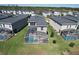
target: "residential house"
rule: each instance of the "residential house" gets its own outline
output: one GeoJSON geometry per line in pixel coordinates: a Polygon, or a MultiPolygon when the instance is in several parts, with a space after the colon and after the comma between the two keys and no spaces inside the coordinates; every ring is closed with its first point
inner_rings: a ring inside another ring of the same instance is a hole
{"type": "Polygon", "coordinates": [[[69,18],[64,18],[67,16],[52,16],[51,18],[50,16],[50,21],[49,22],[51,26],[53,26],[54,29],[58,32],[69,29],[73,29],[76,30],[77,28],[77,23],[68,19],[69,18]]]}
{"type": "Polygon", "coordinates": [[[41,13],[43,14],[42,15],[45,17],[52,15],[52,12],[46,11],[41,13]]]}
{"type": "Polygon", "coordinates": [[[73,16],[70,15],[66,16],[54,16],[50,17],[49,21],[50,20],[49,22],[52,27],[57,31],[55,32],[61,33],[59,34],[63,36],[62,37],[66,40],[74,40],[79,39],[79,17],[77,16],[73,16]]]}
{"type": "Polygon", "coordinates": [[[14,15],[14,16],[3,19],[0,20],[0,29],[6,30],[10,30],[10,31],[15,33],[19,31],[25,26],[27,25],[28,15],[14,15]]]}
{"type": "Polygon", "coordinates": [[[57,16],[61,16],[61,11],[55,11],[54,10],[53,15],[57,16]]]}
{"type": "Polygon", "coordinates": [[[69,15],[73,15],[73,11],[69,11],[68,14],[69,15]]]}
{"type": "Polygon", "coordinates": [[[38,43],[36,44],[41,43],[47,43],[48,41],[47,28],[47,23],[45,22],[45,18],[43,16],[37,15],[35,16],[31,16],[28,20],[28,33],[25,38],[26,42],[29,43],[35,43],[33,44],[38,43]]]}

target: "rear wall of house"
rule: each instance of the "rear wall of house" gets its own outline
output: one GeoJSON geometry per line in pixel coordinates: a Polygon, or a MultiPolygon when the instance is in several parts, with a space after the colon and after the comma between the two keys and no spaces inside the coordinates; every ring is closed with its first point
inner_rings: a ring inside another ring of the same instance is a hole
{"type": "Polygon", "coordinates": [[[52,27],[53,27],[58,33],[61,28],[61,26],[54,21],[50,19],[49,18],[49,22],[52,27]]]}
{"type": "Polygon", "coordinates": [[[37,27],[37,31],[43,32],[47,33],[47,27],[37,27]],[[41,30],[41,28],[42,28],[42,29],[41,30]]]}
{"type": "Polygon", "coordinates": [[[59,30],[71,29],[77,29],[77,25],[65,25],[61,26],[61,29],[59,30]]]}
{"type": "Polygon", "coordinates": [[[12,30],[12,25],[10,24],[0,24],[0,28],[6,29],[4,28],[11,30],[12,30]]]}

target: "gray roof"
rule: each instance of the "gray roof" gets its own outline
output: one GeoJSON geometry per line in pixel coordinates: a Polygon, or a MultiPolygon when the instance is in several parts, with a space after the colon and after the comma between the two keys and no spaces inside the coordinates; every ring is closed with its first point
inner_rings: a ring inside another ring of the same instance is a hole
{"type": "Polygon", "coordinates": [[[65,16],[63,17],[72,21],[77,22],[79,21],[79,17],[78,16],[74,16],[68,15],[69,16],[65,16]]]}
{"type": "Polygon", "coordinates": [[[10,23],[11,24],[23,19],[27,17],[29,15],[17,15],[4,19],[0,20],[0,23],[6,24],[4,23],[10,23]]]}
{"type": "Polygon", "coordinates": [[[62,16],[53,16],[49,18],[51,18],[51,19],[60,25],[76,25],[77,23],[68,19],[67,19],[62,16]]]}
{"type": "Polygon", "coordinates": [[[36,22],[37,24],[37,26],[47,26],[47,24],[44,17],[39,15],[35,15],[37,16],[31,16],[29,20],[27,21],[30,22],[36,22]]]}
{"type": "Polygon", "coordinates": [[[13,15],[9,14],[0,14],[0,20],[3,19],[7,18],[13,15]]]}

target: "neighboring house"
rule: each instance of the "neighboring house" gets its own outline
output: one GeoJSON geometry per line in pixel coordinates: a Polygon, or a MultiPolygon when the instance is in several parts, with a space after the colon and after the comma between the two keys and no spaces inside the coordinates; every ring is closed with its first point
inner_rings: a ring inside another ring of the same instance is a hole
{"type": "Polygon", "coordinates": [[[5,19],[13,16],[11,15],[13,14],[0,14],[0,20],[5,19]]]}
{"type": "Polygon", "coordinates": [[[61,11],[55,11],[54,10],[53,15],[57,16],[61,16],[61,11]]]}
{"type": "Polygon", "coordinates": [[[47,12],[42,12],[42,15],[45,17],[52,15],[52,12],[46,11],[47,12]]]}
{"type": "Polygon", "coordinates": [[[28,20],[28,33],[25,38],[26,42],[29,43],[47,43],[48,41],[47,28],[47,23],[45,22],[45,18],[42,16],[36,15],[38,16],[31,16],[28,20]]]}
{"type": "Polygon", "coordinates": [[[66,16],[64,17],[72,21],[76,22],[77,26],[76,25],[77,28],[75,29],[79,29],[79,16],[75,16],[69,15],[70,16],[66,16]]]}
{"type": "Polygon", "coordinates": [[[2,13],[15,14],[13,15],[18,14],[22,14],[26,15],[27,14],[31,15],[35,15],[34,12],[35,11],[30,10],[32,11],[26,10],[2,10],[1,9],[2,13]]]}
{"type": "Polygon", "coordinates": [[[74,12],[70,11],[69,10],[68,15],[73,15],[73,13],[74,12]]]}
{"type": "Polygon", "coordinates": [[[2,13],[7,13],[7,11],[6,10],[2,10],[2,13]]]}
{"type": "Polygon", "coordinates": [[[1,19],[0,22],[0,29],[7,30],[9,30],[15,33],[19,31],[25,26],[26,26],[28,18],[28,15],[16,15],[5,19],[1,19]]]}
{"type": "Polygon", "coordinates": [[[77,16],[73,16],[70,15],[66,16],[56,16],[50,17],[49,21],[50,20],[49,22],[52,27],[61,35],[63,35],[61,36],[65,39],[63,40],[75,40],[79,39],[79,17],[77,16]]]}
{"type": "Polygon", "coordinates": [[[62,15],[61,16],[63,15],[64,16],[68,15],[68,12],[64,11],[61,12],[62,15]]]}
{"type": "Polygon", "coordinates": [[[75,16],[79,16],[79,12],[78,11],[74,11],[73,14],[75,16]]]}
{"type": "Polygon", "coordinates": [[[49,22],[52,27],[53,25],[53,27],[57,32],[61,32],[61,31],[69,29],[73,29],[76,30],[77,28],[77,23],[66,18],[63,18],[67,16],[62,17],[64,16],[52,16],[51,18],[50,16],[50,21],[49,22]]]}

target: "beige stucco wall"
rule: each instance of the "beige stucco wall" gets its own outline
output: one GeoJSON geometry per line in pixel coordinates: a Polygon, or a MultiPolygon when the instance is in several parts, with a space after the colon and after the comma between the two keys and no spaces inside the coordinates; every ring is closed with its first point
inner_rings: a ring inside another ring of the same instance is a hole
{"type": "Polygon", "coordinates": [[[72,29],[77,29],[77,25],[63,25],[61,26],[54,21],[50,19],[49,18],[49,22],[52,27],[58,32],[59,32],[59,30],[72,29]]]}
{"type": "Polygon", "coordinates": [[[0,28],[6,28],[12,30],[12,25],[10,24],[3,24],[5,25],[1,24],[0,28]]]}
{"type": "Polygon", "coordinates": [[[61,25],[61,30],[68,29],[77,29],[77,25],[63,25],[62,27],[61,25]]]}
{"type": "Polygon", "coordinates": [[[61,26],[55,22],[53,20],[49,19],[49,23],[58,33],[61,28],[61,26]]]}
{"type": "Polygon", "coordinates": [[[44,32],[46,33],[47,31],[47,27],[43,27],[43,30],[41,30],[41,27],[37,27],[37,31],[44,32]]]}

